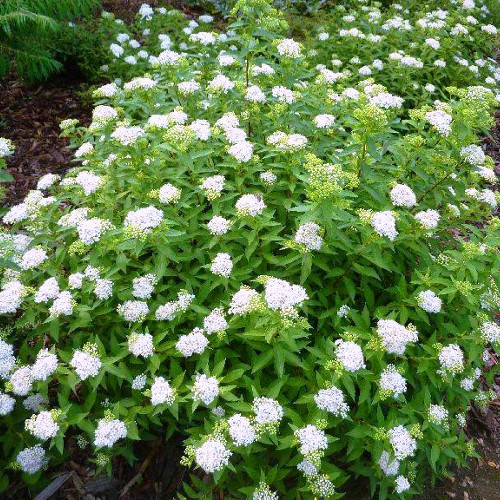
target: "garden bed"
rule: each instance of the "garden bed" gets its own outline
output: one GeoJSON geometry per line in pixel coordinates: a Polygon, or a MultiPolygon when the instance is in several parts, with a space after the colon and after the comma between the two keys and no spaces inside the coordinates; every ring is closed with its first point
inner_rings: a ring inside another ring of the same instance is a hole
{"type": "MultiPolygon", "coordinates": [[[[73,154],[66,139],[59,137],[59,123],[62,119],[77,118],[84,126],[90,122],[91,107],[82,101],[81,84],[63,79],[57,79],[51,83],[32,89],[25,88],[13,81],[2,82],[0,89],[0,118],[0,135],[11,139],[16,147],[16,152],[8,161],[8,168],[15,180],[7,186],[7,204],[11,205],[20,201],[29,190],[34,188],[39,178],[48,172],[62,174],[76,164],[72,162],[73,154]]],[[[178,465],[184,449],[181,436],[176,433],[165,445],[162,439],[148,440],[134,444],[133,449],[138,460],[134,466],[128,466],[124,457],[114,457],[113,462],[113,474],[110,479],[97,473],[88,453],[78,450],[75,436],[66,435],[66,448],[71,451],[71,461],[60,464],[56,470],[64,474],[65,482],[58,487],[56,494],[60,498],[114,498],[118,497],[135,499],[160,497],[170,498],[178,491],[182,481],[187,479],[187,468],[178,465]]],[[[435,500],[444,496],[469,500],[494,500],[500,465],[498,442],[500,425],[498,400],[492,402],[487,409],[472,408],[465,433],[479,441],[479,453],[484,456],[479,460],[470,459],[471,470],[459,469],[451,480],[446,480],[434,488],[429,488],[422,498],[435,500]]],[[[498,128],[492,129],[491,138],[483,138],[484,149],[497,162],[495,167],[498,174],[500,152],[498,146],[499,132],[498,128]]],[[[347,498],[361,498],[368,493],[368,485],[359,480],[355,488],[348,483],[343,488],[347,493],[347,498]]],[[[6,495],[15,498],[25,493],[23,482],[15,482],[6,495]]],[[[201,482],[209,482],[210,476],[196,471],[196,479],[201,482]]],[[[497,362],[496,355],[492,352],[489,362],[489,370],[493,371],[497,362]]],[[[494,383],[491,388],[499,395],[499,386],[494,383]]],[[[224,494],[216,489],[214,494],[224,499],[224,494]]]]}

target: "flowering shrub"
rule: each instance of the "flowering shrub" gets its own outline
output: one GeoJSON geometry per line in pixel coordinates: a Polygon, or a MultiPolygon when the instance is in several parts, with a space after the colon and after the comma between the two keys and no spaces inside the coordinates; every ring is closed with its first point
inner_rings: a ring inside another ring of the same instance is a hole
{"type": "Polygon", "coordinates": [[[7,172],[5,170],[6,165],[5,158],[13,153],[14,149],[12,142],[8,139],[0,137],[0,183],[12,180],[12,176],[7,172]]]}
{"type": "MultiPolygon", "coordinates": [[[[123,32],[115,45],[116,70],[130,79],[98,87],[91,126],[82,129],[74,119],[61,123],[63,134],[72,138],[78,165],[64,177],[45,175],[22,203],[9,209],[2,221],[12,227],[2,233],[4,270],[0,295],[0,313],[6,325],[0,345],[3,488],[18,468],[28,482],[39,482],[44,466],[65,459],[69,438],[90,451],[97,465],[110,470],[113,455],[133,460],[132,442],[180,432],[186,436],[183,464],[213,475],[213,481],[203,481],[194,473],[184,490],[189,497],[207,497],[214,488],[224,489],[236,498],[338,498],[348,477],[365,476],[380,497],[415,494],[430,470],[436,477],[475,452],[463,431],[468,404],[489,400],[477,385],[487,346],[499,342],[500,330],[491,313],[500,307],[498,268],[499,220],[492,215],[498,196],[488,187],[495,179],[492,160],[478,147],[478,135],[492,126],[491,112],[499,100],[487,85],[439,88],[439,102],[402,85],[399,96],[388,91],[401,74],[390,64],[372,80],[351,73],[344,80],[306,54],[305,46],[286,36],[286,24],[266,0],[240,0],[233,9],[236,20],[225,33],[214,33],[209,15],[189,22],[177,12],[141,6],[137,25],[142,31],[141,49],[123,32]],[[126,50],[148,52],[132,65],[126,50]],[[182,18],[187,28],[174,29],[182,18]]],[[[464,6],[450,9],[449,17],[468,15],[464,6]]],[[[421,32],[405,33],[401,40],[420,40],[421,32]]],[[[410,10],[406,13],[414,25],[423,12],[410,10]]],[[[361,3],[359,16],[371,12],[361,3]]],[[[473,34],[484,33],[479,20],[473,34]]],[[[410,78],[426,78],[420,69],[410,78]]]]}

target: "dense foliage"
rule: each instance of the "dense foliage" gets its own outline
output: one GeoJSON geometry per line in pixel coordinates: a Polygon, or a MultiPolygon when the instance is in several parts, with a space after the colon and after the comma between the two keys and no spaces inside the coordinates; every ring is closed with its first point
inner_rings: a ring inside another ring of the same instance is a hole
{"type": "Polygon", "coordinates": [[[111,470],[114,455],[134,461],[133,441],[186,435],[184,464],[214,477],[209,481],[196,471],[184,486],[184,496],[207,499],[217,487],[233,498],[339,498],[348,478],[366,476],[373,494],[382,498],[415,495],[431,470],[434,478],[475,452],[464,434],[465,414],[472,401],[485,405],[490,395],[477,387],[488,346],[499,342],[500,331],[491,314],[500,307],[498,266],[499,220],[491,214],[497,206],[493,160],[485,155],[477,141],[492,125],[491,113],[500,100],[494,91],[500,72],[483,51],[489,51],[496,34],[479,2],[463,1],[441,11],[439,2],[394,4],[388,9],[364,1],[336,9],[320,28],[299,43],[287,37],[287,22],[266,0],[239,0],[232,10],[233,21],[223,33],[214,32],[210,15],[189,21],[179,11],[141,7],[134,27],[117,24],[110,14],[102,20],[116,35],[110,49],[116,59],[104,71],[119,79],[96,89],[92,125],[82,129],[74,119],[61,123],[63,134],[72,138],[78,164],[64,179],[47,174],[21,204],[9,209],[2,221],[12,227],[1,234],[3,271],[0,312],[7,325],[0,340],[2,485],[5,489],[17,468],[30,483],[43,484],[42,468],[66,459],[69,439],[90,452],[97,466],[111,470]]]}
{"type": "MultiPolygon", "coordinates": [[[[6,74],[12,67],[14,63],[18,77],[24,78],[29,82],[33,82],[46,79],[49,75],[61,69],[64,60],[56,56],[61,53],[66,54],[67,49],[73,47],[73,37],[62,38],[57,35],[64,33],[70,33],[76,19],[89,16],[99,5],[98,0],[1,0],[0,5],[0,76],[6,74]]],[[[89,32],[87,29],[87,40],[89,32]]]]}

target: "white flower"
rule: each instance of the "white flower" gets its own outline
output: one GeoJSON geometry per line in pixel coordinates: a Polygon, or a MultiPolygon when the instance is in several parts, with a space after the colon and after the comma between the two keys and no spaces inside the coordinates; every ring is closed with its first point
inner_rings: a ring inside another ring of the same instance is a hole
{"type": "Polygon", "coordinates": [[[216,40],[215,36],[211,33],[207,32],[197,32],[199,33],[191,34],[189,37],[190,40],[194,42],[199,42],[200,44],[205,46],[215,44],[216,40]]]}
{"type": "Polygon", "coordinates": [[[259,177],[262,182],[268,186],[270,186],[276,182],[277,178],[277,176],[271,171],[265,171],[260,174],[259,177]]]}
{"type": "Polygon", "coordinates": [[[229,431],[228,429],[229,434],[233,440],[235,446],[247,446],[253,443],[256,439],[256,433],[253,427],[249,418],[245,417],[240,414],[236,414],[228,419],[229,431]]]}
{"type": "Polygon", "coordinates": [[[134,126],[128,127],[123,126],[118,128],[111,134],[111,138],[115,139],[123,145],[126,146],[134,144],[139,138],[143,136],[145,132],[142,128],[138,126],[134,126]]]}
{"type": "Polygon", "coordinates": [[[48,258],[46,251],[41,248],[37,247],[27,251],[23,255],[21,259],[20,265],[21,269],[25,270],[29,270],[39,266],[45,262],[48,258]]]}
{"type": "Polygon", "coordinates": [[[147,333],[143,334],[132,333],[128,338],[128,348],[131,353],[137,357],[141,356],[145,358],[151,357],[154,352],[153,338],[151,334],[147,333]]]}
{"type": "Polygon", "coordinates": [[[117,419],[110,420],[104,419],[100,419],[95,432],[94,445],[98,448],[107,447],[111,448],[117,441],[127,436],[127,430],[124,423],[117,419]]]}
{"type": "Polygon", "coordinates": [[[429,230],[436,228],[438,224],[440,219],[440,215],[437,211],[432,209],[427,210],[418,212],[415,216],[415,218],[420,224],[424,228],[429,230]]]}
{"type": "Polygon", "coordinates": [[[396,479],[396,491],[399,495],[400,494],[407,490],[411,487],[411,485],[409,481],[405,476],[399,475],[396,479]]]}
{"type": "Polygon", "coordinates": [[[413,455],[417,447],[417,443],[415,439],[411,437],[410,433],[406,430],[404,426],[400,425],[389,430],[389,440],[391,445],[392,445],[395,457],[399,460],[401,460],[413,455]]]}
{"type": "Polygon", "coordinates": [[[392,242],[398,234],[396,227],[395,217],[391,211],[382,211],[374,213],[371,219],[371,224],[375,231],[381,236],[385,236],[389,238],[392,242]]]}
{"type": "Polygon", "coordinates": [[[327,449],[328,444],[327,439],[325,434],[323,430],[318,429],[315,425],[308,425],[300,429],[297,429],[294,434],[298,439],[300,443],[300,451],[303,455],[307,455],[314,452],[327,449]]]}
{"type": "Polygon", "coordinates": [[[391,461],[389,453],[387,451],[383,451],[378,462],[380,467],[384,473],[388,476],[393,476],[397,474],[399,470],[400,462],[396,459],[391,461]]]}
{"type": "Polygon", "coordinates": [[[365,368],[363,353],[361,347],[355,343],[350,341],[338,340],[336,343],[336,355],[339,361],[343,365],[344,369],[350,372],[355,372],[361,369],[365,368]]]}
{"type": "Polygon", "coordinates": [[[86,245],[90,245],[99,241],[102,236],[105,232],[111,228],[111,224],[108,220],[96,218],[92,218],[90,219],[83,219],[78,222],[77,226],[77,230],[80,240],[86,245]]]}
{"type": "Polygon", "coordinates": [[[77,227],[79,222],[83,220],[87,217],[89,211],[88,208],[80,207],[82,208],[77,208],[72,210],[67,214],[63,215],[58,221],[58,225],[64,227],[77,227]]]}
{"type": "Polygon", "coordinates": [[[87,156],[94,150],[94,148],[93,144],[87,142],[83,144],[75,151],[75,157],[78,158],[82,157],[87,156]]]}
{"type": "Polygon", "coordinates": [[[246,163],[252,159],[253,151],[253,144],[247,141],[243,141],[237,143],[233,145],[229,148],[228,153],[237,160],[238,163],[246,163]]]}
{"type": "Polygon", "coordinates": [[[224,75],[220,74],[211,80],[208,84],[208,89],[214,92],[221,92],[225,94],[230,90],[234,89],[235,83],[224,75]]]}
{"type": "Polygon", "coordinates": [[[245,194],[240,197],[237,201],[235,205],[236,210],[238,215],[243,216],[249,216],[254,217],[262,212],[266,207],[261,197],[254,194],[245,194]]]}
{"type": "Polygon", "coordinates": [[[258,103],[262,103],[266,101],[266,97],[263,91],[256,85],[252,85],[247,88],[245,94],[245,99],[251,102],[258,103]]]}
{"type": "Polygon", "coordinates": [[[149,312],[149,308],[146,302],[129,300],[118,306],[117,310],[120,315],[127,321],[132,322],[143,322],[149,312]]]}
{"type": "Polygon", "coordinates": [[[225,253],[218,253],[212,262],[210,268],[212,273],[215,275],[226,277],[226,278],[230,276],[233,267],[233,263],[229,254],[225,253]]]}
{"type": "Polygon", "coordinates": [[[484,340],[492,344],[497,343],[500,339],[500,326],[493,322],[487,321],[482,323],[480,327],[481,334],[484,340]]]}
{"type": "Polygon", "coordinates": [[[314,396],[314,400],[319,409],[327,411],[338,417],[346,418],[350,407],[345,402],[344,395],[340,389],[333,386],[327,389],[322,389],[314,396]]]}
{"type": "Polygon", "coordinates": [[[12,386],[12,394],[20,396],[25,396],[28,394],[32,387],[33,380],[31,372],[31,368],[27,366],[23,366],[15,370],[11,376],[9,381],[12,386]]]}
{"type": "Polygon", "coordinates": [[[199,83],[193,80],[189,80],[189,81],[180,82],[177,86],[177,87],[179,91],[182,95],[189,95],[199,90],[201,86],[200,85],[199,83]]]}
{"type": "Polygon", "coordinates": [[[85,380],[90,377],[97,376],[102,365],[97,353],[91,353],[80,350],[76,350],[69,364],[74,368],[77,374],[81,380],[85,380]]]}
{"type": "Polygon", "coordinates": [[[259,397],[254,399],[252,407],[255,414],[255,420],[257,424],[274,424],[279,423],[284,415],[283,407],[275,400],[270,398],[264,397],[259,397]]]}
{"type": "Polygon", "coordinates": [[[230,230],[231,222],[223,217],[219,216],[213,216],[211,220],[206,224],[209,230],[212,235],[220,236],[225,234],[230,230]]]}
{"type": "Polygon", "coordinates": [[[1,393],[0,391],[0,416],[4,416],[10,413],[13,409],[15,405],[15,399],[7,394],[1,393]]]}
{"type": "Polygon", "coordinates": [[[178,341],[176,345],[177,350],[185,357],[189,357],[196,353],[196,354],[200,354],[204,351],[208,344],[208,339],[204,335],[203,329],[199,328],[195,328],[193,331],[186,335],[180,336],[178,341]]]}
{"type": "Polygon", "coordinates": [[[79,172],[75,179],[75,183],[81,186],[84,192],[87,196],[95,192],[100,187],[103,185],[104,181],[101,177],[93,173],[85,170],[79,172]]]}
{"type": "Polygon", "coordinates": [[[227,465],[232,454],[225,446],[223,443],[215,439],[209,439],[198,448],[196,449],[195,456],[196,464],[208,473],[212,473],[221,469],[227,465]]]}
{"type": "Polygon", "coordinates": [[[162,377],[155,377],[154,381],[151,387],[151,404],[154,406],[166,403],[168,405],[174,404],[175,396],[175,390],[170,386],[169,382],[162,377]]]}
{"type": "Polygon", "coordinates": [[[45,381],[48,377],[54,373],[57,368],[58,364],[58,360],[57,355],[48,351],[48,349],[41,349],[38,353],[35,362],[31,368],[31,376],[33,380],[38,381],[45,381]]]}
{"type": "Polygon", "coordinates": [[[294,241],[299,244],[303,245],[305,249],[309,251],[314,250],[320,250],[323,242],[323,238],[318,234],[320,230],[320,226],[313,222],[308,222],[299,226],[299,227],[295,236],[294,241]]]}
{"type": "Polygon", "coordinates": [[[40,287],[36,293],[34,299],[35,303],[45,303],[58,297],[60,290],[56,278],[48,278],[40,287]]]}
{"type": "Polygon", "coordinates": [[[203,323],[203,327],[207,334],[222,332],[226,330],[228,326],[227,322],[224,315],[224,310],[220,308],[213,310],[209,315],[204,318],[203,323]]]}
{"type": "Polygon", "coordinates": [[[12,345],[8,344],[4,340],[0,339],[0,378],[5,379],[9,377],[10,372],[15,365],[16,359],[13,355],[14,350],[12,345]]]}
{"type": "Polygon", "coordinates": [[[145,234],[149,234],[152,230],[160,225],[163,219],[163,212],[160,210],[152,206],[138,209],[137,210],[128,212],[125,218],[124,225],[128,228],[140,235],[145,234]]]}
{"type": "Polygon", "coordinates": [[[15,313],[16,311],[21,305],[25,291],[25,288],[20,281],[16,280],[12,280],[4,284],[0,292],[0,314],[4,314],[15,313]]]}
{"type": "Polygon", "coordinates": [[[48,460],[46,458],[44,449],[39,445],[30,448],[26,448],[20,451],[16,457],[16,461],[19,465],[23,472],[30,474],[34,474],[43,467],[45,466],[48,460]]]}
{"type": "Polygon", "coordinates": [[[244,314],[251,311],[253,307],[259,296],[258,292],[254,290],[247,287],[242,287],[239,291],[234,294],[232,298],[229,310],[228,309],[229,314],[244,314]]]}
{"type": "Polygon", "coordinates": [[[147,376],[144,374],[140,374],[134,378],[131,385],[132,389],[137,390],[141,390],[145,387],[147,380],[147,376]]]}
{"type": "Polygon", "coordinates": [[[201,185],[201,189],[205,192],[206,195],[209,200],[213,200],[219,197],[224,188],[225,178],[221,175],[217,175],[206,178],[201,185]]]}
{"type": "Polygon", "coordinates": [[[486,156],[480,146],[475,145],[471,145],[462,147],[460,153],[463,159],[467,162],[473,165],[478,166],[483,165],[486,159],[486,156]]]}
{"type": "Polygon", "coordinates": [[[435,111],[427,112],[425,115],[426,120],[443,136],[447,137],[451,131],[452,116],[442,110],[433,110],[435,111]]]}
{"type": "Polygon", "coordinates": [[[37,184],[37,189],[40,190],[45,190],[52,186],[53,185],[62,178],[58,175],[49,173],[45,175],[40,178],[37,184]]]}
{"type": "Polygon", "coordinates": [[[432,313],[438,313],[441,311],[442,301],[434,292],[430,290],[420,292],[417,296],[417,302],[419,306],[427,312],[432,313]]]}
{"type": "Polygon", "coordinates": [[[206,120],[199,119],[192,122],[188,127],[193,131],[196,136],[198,140],[206,141],[211,137],[211,132],[210,123],[206,120]]]}
{"type": "Polygon", "coordinates": [[[377,333],[383,346],[389,354],[396,354],[400,355],[404,354],[407,344],[419,341],[418,340],[418,333],[414,327],[406,327],[391,319],[387,320],[379,320],[377,324],[377,333]]]}
{"type": "Polygon", "coordinates": [[[448,419],[448,411],[444,406],[435,404],[429,405],[428,414],[429,420],[437,424],[441,424],[448,419]]]}
{"type": "Polygon", "coordinates": [[[293,91],[283,86],[274,86],[272,89],[272,96],[277,99],[277,101],[282,103],[291,104],[295,102],[295,97],[293,91]]]}
{"type": "Polygon", "coordinates": [[[397,370],[395,366],[390,364],[383,371],[380,376],[380,388],[385,391],[392,393],[395,398],[402,394],[406,392],[407,388],[405,379],[397,370]]]}
{"type": "Polygon", "coordinates": [[[35,413],[40,412],[43,405],[48,404],[48,400],[47,400],[40,394],[38,393],[27,397],[23,402],[24,408],[35,413]]]}
{"type": "Polygon", "coordinates": [[[160,53],[157,58],[155,58],[153,66],[174,66],[180,63],[181,58],[180,54],[174,51],[167,49],[160,53]]]}
{"type": "Polygon", "coordinates": [[[133,287],[132,294],[135,298],[144,299],[149,299],[151,296],[155,286],[156,282],[156,276],[153,274],[148,274],[142,277],[137,277],[133,279],[133,287]]]}
{"type": "Polygon", "coordinates": [[[415,206],[417,202],[416,196],[412,189],[407,186],[403,184],[396,184],[392,189],[390,193],[390,197],[392,202],[395,206],[399,206],[409,208],[415,206]]]}
{"type": "Polygon", "coordinates": [[[452,372],[453,373],[457,373],[462,371],[464,366],[464,356],[462,351],[458,345],[454,344],[450,344],[450,345],[443,347],[439,353],[438,358],[440,363],[443,370],[452,372]]]}
{"type": "Polygon", "coordinates": [[[292,39],[284,39],[276,46],[278,53],[282,56],[293,58],[297,58],[301,56],[300,49],[300,45],[292,39]]]}
{"type": "Polygon", "coordinates": [[[271,277],[267,279],[265,286],[265,299],[269,308],[275,311],[279,310],[284,313],[291,311],[294,307],[299,305],[308,298],[306,291],[301,285],[292,285],[286,281],[278,278],[271,277]]]}
{"type": "Polygon", "coordinates": [[[14,150],[14,148],[13,144],[11,140],[3,137],[0,137],[0,158],[6,157],[6,156],[11,154],[14,150]]]}
{"type": "Polygon", "coordinates": [[[26,430],[40,440],[45,441],[56,436],[59,430],[59,426],[54,420],[53,414],[49,411],[41,411],[38,415],[34,415],[29,419],[25,421],[25,426],[26,430]]]}
{"type": "Polygon", "coordinates": [[[219,394],[219,381],[214,377],[208,377],[204,374],[197,374],[193,388],[193,401],[201,401],[207,406],[214,401],[219,394]]]}
{"type": "Polygon", "coordinates": [[[327,114],[319,114],[321,115],[317,115],[314,119],[314,122],[317,128],[321,129],[325,129],[330,128],[332,127],[335,121],[335,117],[333,115],[327,114]]]}
{"type": "Polygon", "coordinates": [[[317,475],[318,473],[318,469],[310,460],[306,459],[304,459],[297,465],[297,469],[303,473],[306,477],[313,477],[317,475]]]}
{"type": "Polygon", "coordinates": [[[97,298],[104,300],[110,298],[112,295],[113,282],[111,280],[103,279],[97,279],[95,282],[94,292],[97,298]]]}
{"type": "MultiPolygon", "coordinates": [[[[137,77],[124,84],[124,90],[128,92],[133,92],[139,89],[145,91],[149,90],[153,88],[157,85],[156,81],[150,78],[146,77],[137,77]]],[[[133,136],[138,131],[136,130],[130,132],[133,136]]],[[[127,135],[126,129],[120,133],[127,135]]],[[[120,129],[125,129],[128,127],[120,127],[120,129]]],[[[130,127],[138,129],[140,127],[130,127]]]]}

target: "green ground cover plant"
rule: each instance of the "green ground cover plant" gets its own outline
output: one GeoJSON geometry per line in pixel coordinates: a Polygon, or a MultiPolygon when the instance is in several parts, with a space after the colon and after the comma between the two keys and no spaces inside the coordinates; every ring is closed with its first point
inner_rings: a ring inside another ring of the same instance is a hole
{"type": "Polygon", "coordinates": [[[217,488],[232,498],[339,498],[348,479],[368,477],[374,498],[412,497],[430,475],[435,479],[475,454],[473,441],[465,438],[465,414],[470,403],[487,404],[491,394],[480,390],[478,380],[490,346],[498,345],[500,330],[492,314],[499,309],[499,224],[493,160],[481,150],[479,137],[492,127],[500,72],[488,55],[497,35],[481,2],[460,1],[443,10],[440,2],[404,2],[385,7],[377,3],[351,2],[330,12],[318,29],[299,41],[292,39],[284,15],[266,0],[240,0],[234,4],[227,29],[216,31],[209,15],[190,20],[177,10],[142,6],[132,27],[105,13],[102,23],[113,36],[110,65],[101,69],[111,80],[93,91],[95,106],[89,128],[69,119],[60,126],[75,148],[75,167],[63,178],[46,174],[21,204],[11,207],[3,216],[0,311],[3,328],[0,342],[1,488],[19,473],[35,490],[47,480],[43,470],[66,460],[68,439],[85,449],[98,468],[111,471],[116,455],[134,462],[133,442],[185,435],[183,464],[210,476],[209,482],[194,472],[183,486],[182,498],[209,498],[217,488]]]}

